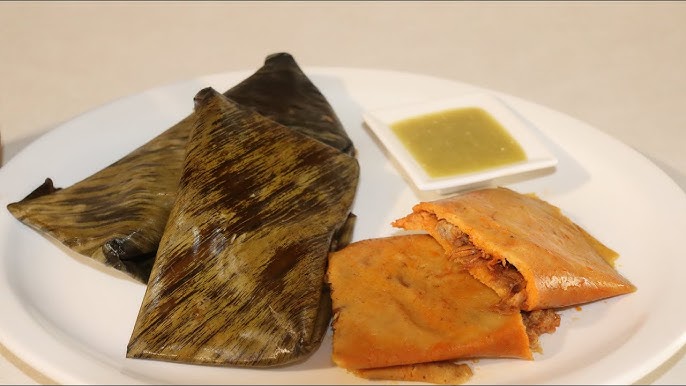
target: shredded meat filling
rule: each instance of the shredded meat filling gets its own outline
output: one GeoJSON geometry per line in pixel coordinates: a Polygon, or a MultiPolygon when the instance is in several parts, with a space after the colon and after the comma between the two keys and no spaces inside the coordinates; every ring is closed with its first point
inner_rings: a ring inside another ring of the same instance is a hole
{"type": "Polygon", "coordinates": [[[519,309],[526,299],[526,295],[524,291],[525,280],[515,267],[508,263],[505,259],[496,257],[486,253],[472,244],[468,236],[457,227],[447,221],[440,219],[436,222],[435,232],[443,241],[443,245],[450,245],[448,252],[451,258],[456,260],[463,264],[473,276],[494,290],[503,300],[503,306],[519,309]]]}
{"type": "Polygon", "coordinates": [[[560,324],[560,316],[554,309],[546,309],[544,310],[537,310],[529,312],[523,311],[522,314],[523,321],[525,326],[531,350],[540,353],[542,350],[539,343],[539,335],[546,333],[553,333],[560,324]]]}
{"type": "MultiPolygon", "coordinates": [[[[524,290],[525,280],[515,267],[510,264],[504,259],[495,257],[482,251],[471,243],[468,236],[457,227],[446,221],[437,219],[435,230],[438,236],[442,238],[444,244],[449,246],[448,252],[450,257],[457,260],[466,267],[473,276],[493,289],[503,300],[502,306],[504,310],[520,309],[526,298],[524,290]]],[[[560,323],[560,317],[555,310],[547,309],[528,312],[522,310],[522,316],[532,351],[541,352],[539,338],[541,334],[554,332],[560,323]]]]}

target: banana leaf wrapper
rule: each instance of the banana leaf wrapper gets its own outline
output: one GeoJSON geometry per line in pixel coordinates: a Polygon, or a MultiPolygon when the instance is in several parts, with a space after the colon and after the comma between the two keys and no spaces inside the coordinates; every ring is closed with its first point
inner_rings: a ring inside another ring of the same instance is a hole
{"type": "MultiPolygon", "coordinates": [[[[167,130],[114,163],[79,182],[63,189],[55,188],[49,178],[23,200],[8,205],[8,210],[20,221],[38,231],[52,237],[72,250],[126,273],[138,281],[147,282],[154,257],[177,192],[186,146],[195,116],[191,114],[167,130]]],[[[226,96],[248,108],[347,154],[354,154],[354,147],[335,113],[324,96],[303,72],[289,53],[277,53],[267,57],[263,66],[252,75],[226,92],[226,96]]]]}
{"type": "Polygon", "coordinates": [[[127,357],[198,364],[261,367],[285,365],[302,359],[319,347],[331,316],[331,302],[325,279],[328,253],[340,247],[337,237],[347,226],[359,175],[359,166],[355,158],[321,142],[290,129],[238,105],[211,89],[204,89],[196,97],[196,126],[189,144],[177,197],[161,241],[144,298],[128,346],[127,357]]]}

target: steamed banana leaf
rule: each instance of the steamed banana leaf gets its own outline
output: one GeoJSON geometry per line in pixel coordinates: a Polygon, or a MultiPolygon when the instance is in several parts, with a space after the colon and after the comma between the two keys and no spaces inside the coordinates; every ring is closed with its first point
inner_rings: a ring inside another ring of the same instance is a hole
{"type": "MultiPolygon", "coordinates": [[[[176,195],[187,143],[195,116],[191,115],[106,168],[64,189],[54,188],[50,179],[23,200],[8,205],[9,211],[23,223],[54,238],[73,250],[126,273],[141,282],[147,282],[154,257],[176,195]]],[[[341,153],[354,154],[353,145],[333,110],[323,95],[298,66],[292,56],[286,53],[278,53],[267,57],[263,66],[251,76],[225,93],[227,97],[298,132],[331,146],[341,153]]]]}
{"type": "Polygon", "coordinates": [[[304,358],[318,347],[331,319],[331,303],[324,279],[329,251],[341,247],[336,241],[347,226],[359,175],[359,165],[354,157],[246,109],[208,87],[196,95],[195,126],[190,140],[176,199],[159,247],[147,288],[127,350],[127,357],[212,365],[263,366],[285,365],[304,358]]]}

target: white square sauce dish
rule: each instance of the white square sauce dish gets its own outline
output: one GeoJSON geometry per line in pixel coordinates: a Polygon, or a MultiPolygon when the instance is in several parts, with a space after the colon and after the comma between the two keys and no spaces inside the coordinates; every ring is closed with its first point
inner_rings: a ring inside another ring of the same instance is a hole
{"type": "Polygon", "coordinates": [[[400,168],[400,172],[420,191],[442,194],[447,194],[492,183],[497,179],[555,167],[558,160],[540,139],[543,134],[497,97],[486,93],[478,93],[452,98],[442,99],[366,112],[363,115],[366,124],[400,168]]]}

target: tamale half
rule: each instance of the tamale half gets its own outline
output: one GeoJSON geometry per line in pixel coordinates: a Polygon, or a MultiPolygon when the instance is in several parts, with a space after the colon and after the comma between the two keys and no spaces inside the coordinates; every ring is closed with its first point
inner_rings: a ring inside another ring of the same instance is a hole
{"type": "Polygon", "coordinates": [[[303,359],[318,347],[330,321],[331,308],[325,280],[328,252],[336,246],[336,235],[345,227],[355,195],[359,171],[357,160],[351,156],[244,108],[211,89],[203,89],[196,97],[196,116],[195,127],[189,143],[177,197],[161,241],[144,298],[128,345],[127,356],[206,365],[264,366],[282,365],[303,359]]]}
{"type": "Polygon", "coordinates": [[[330,254],[327,280],[330,284],[333,309],[333,344],[332,359],[340,367],[351,370],[387,368],[386,371],[397,370],[402,373],[407,369],[399,366],[472,358],[489,357],[533,359],[526,328],[519,310],[501,309],[499,296],[491,289],[472,277],[459,262],[449,259],[440,244],[427,234],[410,234],[357,241],[336,252],[330,254]]]}
{"type": "MultiPolygon", "coordinates": [[[[8,209],[19,220],[38,231],[49,235],[74,251],[122,271],[142,282],[147,282],[154,256],[176,195],[186,147],[194,117],[192,113],[169,129],[102,170],[64,189],[53,189],[51,179],[21,201],[9,204],[8,209]]],[[[319,90],[302,71],[291,55],[284,52],[267,56],[263,66],[252,75],[225,93],[229,98],[297,131],[331,146],[346,154],[354,154],[354,147],[329,103],[319,90]]]]}
{"type": "Polygon", "coordinates": [[[464,192],[447,198],[415,205],[412,213],[394,222],[394,226],[410,230],[423,230],[432,235],[453,259],[459,260],[465,265],[472,275],[493,289],[511,306],[525,310],[535,310],[564,307],[590,302],[635,291],[635,287],[609,263],[615,252],[594,238],[562,213],[560,209],[533,195],[522,194],[510,189],[499,187],[464,192]]]}

